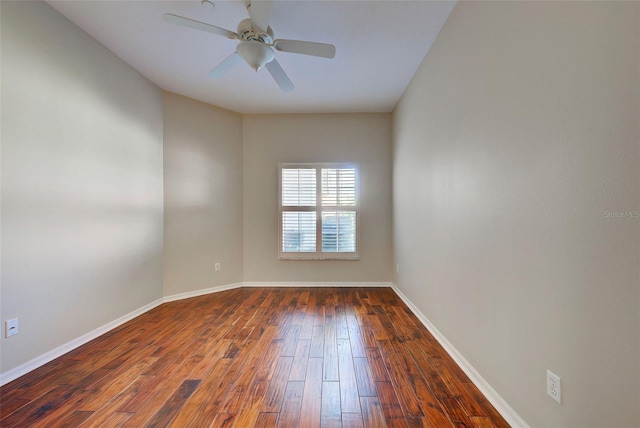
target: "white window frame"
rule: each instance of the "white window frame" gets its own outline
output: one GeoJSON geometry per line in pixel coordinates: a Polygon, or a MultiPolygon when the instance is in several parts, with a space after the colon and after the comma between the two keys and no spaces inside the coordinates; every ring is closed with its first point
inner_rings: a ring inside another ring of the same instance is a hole
{"type": "Polygon", "coordinates": [[[346,163],[278,163],[278,256],[280,260],[359,260],[360,222],[360,207],[359,194],[360,180],[358,163],[350,162],[346,163]],[[355,211],[356,221],[356,227],[355,252],[322,252],[322,212],[338,212],[340,211],[355,211]],[[316,252],[283,252],[283,239],[282,220],[284,211],[301,211],[316,212],[316,252]],[[308,168],[316,170],[316,206],[282,206],[282,169],[290,169],[308,168]],[[326,168],[333,169],[355,169],[355,205],[343,206],[322,206],[322,197],[321,171],[326,168]]]}

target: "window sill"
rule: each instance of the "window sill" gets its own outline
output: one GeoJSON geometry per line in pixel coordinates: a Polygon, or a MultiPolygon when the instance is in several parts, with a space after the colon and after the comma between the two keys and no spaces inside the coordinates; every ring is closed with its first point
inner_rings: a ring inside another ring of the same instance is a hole
{"type": "Polygon", "coordinates": [[[354,256],[339,256],[331,257],[333,256],[324,257],[312,256],[306,257],[302,256],[302,257],[279,256],[279,260],[284,261],[359,261],[360,257],[356,255],[354,256]]]}

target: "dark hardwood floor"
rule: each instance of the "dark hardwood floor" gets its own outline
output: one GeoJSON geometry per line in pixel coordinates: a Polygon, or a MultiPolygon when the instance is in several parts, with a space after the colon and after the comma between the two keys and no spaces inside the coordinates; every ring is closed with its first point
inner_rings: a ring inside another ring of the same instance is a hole
{"type": "Polygon", "coordinates": [[[242,288],[164,304],[8,384],[0,389],[0,427],[86,427],[90,426],[261,427],[421,427],[505,427],[509,426],[393,291],[388,288],[242,288]]]}

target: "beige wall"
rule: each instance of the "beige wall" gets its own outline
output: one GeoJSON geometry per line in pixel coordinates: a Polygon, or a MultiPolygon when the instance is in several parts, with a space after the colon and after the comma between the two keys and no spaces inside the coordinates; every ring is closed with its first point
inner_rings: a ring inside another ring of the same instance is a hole
{"type": "Polygon", "coordinates": [[[390,114],[342,114],[304,115],[247,115],[243,119],[244,161],[244,280],[250,282],[287,282],[296,281],[319,282],[372,282],[389,281],[391,277],[391,120],[390,114]],[[277,193],[278,179],[277,170],[279,162],[360,162],[360,261],[278,261],[278,198],[277,193]]]}
{"type": "Polygon", "coordinates": [[[164,294],[168,296],[238,282],[282,282],[299,281],[322,282],[375,282],[388,281],[391,276],[390,202],[391,198],[391,123],[389,114],[311,115],[241,115],[165,92],[164,110],[165,170],[165,221],[164,294]],[[279,261],[277,257],[277,162],[352,161],[359,162],[361,167],[361,259],[357,261],[279,261]],[[221,262],[222,271],[214,272],[214,262],[221,262]]]}
{"type": "Polygon", "coordinates": [[[164,199],[165,203],[164,226],[164,295],[168,296],[242,281],[243,235],[242,210],[242,117],[238,114],[177,95],[164,92],[164,199]],[[218,261],[221,265],[221,270],[216,272],[213,265],[218,261]]]}
{"type": "Polygon", "coordinates": [[[640,333],[639,288],[640,218],[609,218],[606,213],[640,211],[639,158],[639,2],[459,2],[394,112],[394,240],[396,261],[401,266],[395,282],[511,406],[530,424],[537,427],[640,426],[640,333]],[[545,394],[547,368],[562,378],[563,402],[560,406],[545,394]]]}
{"type": "Polygon", "coordinates": [[[163,200],[162,189],[162,112],[161,91],[43,2],[1,2],[2,105],[2,227],[1,321],[19,316],[21,333],[8,339],[2,338],[1,371],[6,371],[162,297],[163,200]]]}

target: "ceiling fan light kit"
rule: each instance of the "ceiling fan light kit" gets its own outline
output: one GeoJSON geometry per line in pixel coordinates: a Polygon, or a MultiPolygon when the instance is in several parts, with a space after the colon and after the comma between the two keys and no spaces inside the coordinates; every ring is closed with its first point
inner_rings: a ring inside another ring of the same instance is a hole
{"type": "MultiPolygon", "coordinates": [[[[222,36],[240,41],[235,52],[224,60],[208,73],[211,78],[219,78],[234,66],[238,57],[242,58],[253,69],[257,71],[265,67],[283,92],[293,90],[294,86],[276,59],[274,49],[278,51],[328,58],[333,58],[335,54],[335,46],[328,44],[295,40],[275,39],[272,29],[268,25],[272,4],[272,0],[255,0],[247,6],[249,18],[241,21],[237,28],[237,33],[226,29],[172,14],[164,14],[162,19],[166,22],[222,36]]],[[[202,0],[203,4],[210,1],[202,0]]]]}
{"type": "Polygon", "coordinates": [[[263,43],[256,41],[241,41],[236,50],[236,53],[242,57],[256,72],[274,59],[274,53],[271,47],[263,43]]]}

